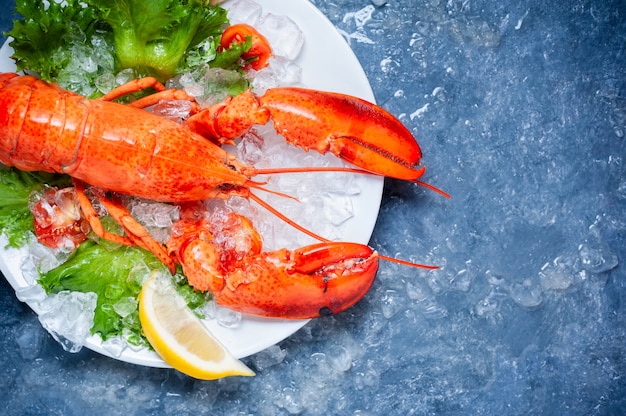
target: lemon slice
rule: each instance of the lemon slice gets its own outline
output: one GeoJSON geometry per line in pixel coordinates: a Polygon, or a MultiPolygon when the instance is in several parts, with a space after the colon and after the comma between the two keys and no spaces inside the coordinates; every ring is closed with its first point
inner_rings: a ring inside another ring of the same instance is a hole
{"type": "Polygon", "coordinates": [[[253,376],[254,372],[233,356],[210,332],[190,309],[172,284],[171,276],[158,272],[154,272],[145,282],[139,295],[139,315],[144,334],[152,346],[164,361],[179,371],[197,379],[211,380],[229,376],[253,376]]]}

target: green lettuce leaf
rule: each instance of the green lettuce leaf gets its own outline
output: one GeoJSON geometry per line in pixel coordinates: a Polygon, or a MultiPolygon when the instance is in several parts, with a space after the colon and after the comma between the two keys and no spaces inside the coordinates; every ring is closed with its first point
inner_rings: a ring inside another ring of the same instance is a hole
{"type": "Polygon", "coordinates": [[[14,38],[10,44],[14,50],[13,58],[16,63],[18,71],[25,70],[37,72],[44,80],[52,81],[66,64],[71,57],[59,51],[70,50],[68,46],[77,31],[87,37],[93,33],[97,26],[95,20],[95,9],[85,8],[83,3],[78,0],[67,0],[65,7],[54,1],[47,2],[50,6],[45,8],[45,3],[40,0],[16,0],[16,12],[23,16],[23,20],[15,20],[13,29],[7,34],[14,38]]]}
{"type": "MultiPolygon", "coordinates": [[[[60,292],[66,290],[86,293],[93,292],[98,296],[94,317],[94,324],[90,331],[105,340],[120,335],[133,345],[149,346],[143,336],[139,319],[137,299],[144,281],[151,272],[159,270],[168,273],[165,267],[152,253],[137,247],[120,246],[101,239],[99,242],[89,240],[82,243],[66,262],[40,276],[39,283],[48,294],[60,292]]],[[[194,291],[187,283],[186,278],[178,272],[175,279],[178,289],[191,309],[200,308],[210,299],[210,295],[194,291]]]]}

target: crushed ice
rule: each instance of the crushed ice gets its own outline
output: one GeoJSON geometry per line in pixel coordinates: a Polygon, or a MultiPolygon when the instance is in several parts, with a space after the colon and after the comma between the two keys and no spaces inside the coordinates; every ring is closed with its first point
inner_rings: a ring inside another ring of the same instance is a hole
{"type": "Polygon", "coordinates": [[[43,331],[40,324],[35,320],[29,320],[24,322],[14,330],[15,338],[21,358],[25,360],[33,360],[37,358],[43,346],[44,342],[43,331]]]}
{"type": "Polygon", "coordinates": [[[45,300],[39,303],[40,310],[39,319],[42,325],[62,346],[67,352],[78,352],[84,344],[86,339],[90,336],[90,330],[93,325],[94,313],[97,300],[97,294],[91,292],[87,293],[63,291],[58,293],[49,295],[45,300]]]}
{"type": "Polygon", "coordinates": [[[282,15],[277,15],[268,13],[260,19],[256,26],[257,30],[266,37],[272,47],[273,55],[285,57],[289,60],[293,60],[297,58],[301,50],[304,43],[304,38],[302,32],[295,22],[289,17],[282,15]]]}
{"type": "Polygon", "coordinates": [[[262,6],[253,0],[236,0],[229,3],[228,16],[231,24],[245,23],[256,27],[257,23],[263,14],[262,6]]]}
{"type": "Polygon", "coordinates": [[[360,43],[373,44],[374,42],[369,38],[365,29],[366,24],[371,20],[373,14],[376,9],[373,5],[368,5],[356,12],[346,13],[343,19],[343,22],[349,25],[352,32],[349,33],[345,30],[337,28],[349,43],[353,40],[360,43]]]}

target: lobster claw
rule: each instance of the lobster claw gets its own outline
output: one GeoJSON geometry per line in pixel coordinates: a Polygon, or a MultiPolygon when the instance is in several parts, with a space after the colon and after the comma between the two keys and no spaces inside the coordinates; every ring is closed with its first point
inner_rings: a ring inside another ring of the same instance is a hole
{"type": "Polygon", "coordinates": [[[356,303],[369,291],[378,270],[378,254],[368,246],[356,243],[334,242],[324,242],[303,247],[293,252],[293,273],[297,279],[303,279],[305,283],[298,293],[290,293],[290,299],[299,299],[292,311],[288,312],[291,317],[299,315],[304,318],[332,315],[347,309],[356,303]]]}
{"type": "Polygon", "coordinates": [[[224,277],[224,285],[221,290],[213,292],[217,304],[248,314],[266,317],[289,319],[306,319],[330,315],[343,311],[358,302],[367,292],[373,283],[378,267],[378,258],[376,253],[368,247],[357,243],[318,243],[293,251],[282,249],[272,252],[265,252],[249,257],[224,277]]]}
{"type": "Polygon", "coordinates": [[[397,119],[383,108],[359,98],[343,94],[291,87],[269,89],[263,96],[257,96],[249,90],[197,113],[186,120],[185,124],[198,134],[221,143],[228,143],[248,131],[253,124],[264,124],[272,119],[276,131],[289,142],[306,150],[315,150],[322,154],[329,152],[366,171],[399,179],[415,181],[423,175],[425,168],[420,165],[421,151],[417,142],[408,129],[397,119]]]}
{"type": "MultiPolygon", "coordinates": [[[[365,295],[373,283],[378,267],[378,254],[367,246],[354,243],[332,242],[309,245],[293,251],[282,249],[272,252],[261,252],[254,233],[250,239],[246,234],[253,229],[238,233],[236,246],[239,253],[230,252],[235,249],[222,246],[216,230],[210,222],[201,219],[198,223],[183,221],[174,226],[175,237],[167,244],[170,252],[181,264],[191,286],[200,291],[211,291],[217,304],[247,314],[274,318],[303,319],[335,314],[353,305],[365,295]],[[247,248],[245,254],[240,251],[242,246],[247,248]]],[[[233,213],[228,222],[237,221],[237,215],[233,213]]]]}
{"type": "Polygon", "coordinates": [[[397,119],[383,108],[362,99],[344,94],[297,88],[270,88],[259,100],[263,108],[268,109],[277,131],[290,142],[307,150],[312,149],[323,154],[329,151],[337,156],[365,170],[382,175],[405,180],[416,180],[423,175],[425,168],[420,165],[421,151],[417,142],[408,129],[397,119]]]}

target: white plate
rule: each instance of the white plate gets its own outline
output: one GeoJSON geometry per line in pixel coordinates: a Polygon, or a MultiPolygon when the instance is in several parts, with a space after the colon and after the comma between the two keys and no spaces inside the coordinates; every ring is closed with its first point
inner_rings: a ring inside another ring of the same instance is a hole
{"type": "MultiPolygon", "coordinates": [[[[297,60],[302,69],[302,83],[310,88],[340,92],[360,97],[373,102],[374,98],[370,85],[361,66],[346,42],[324,15],[306,0],[257,0],[265,12],[288,16],[298,24],[305,36],[305,44],[301,53],[297,60]]],[[[239,359],[256,353],[286,338],[306,324],[306,319],[297,321],[268,319],[245,316],[240,325],[233,329],[224,328],[213,321],[205,322],[214,335],[239,359]]],[[[377,218],[382,192],[383,178],[362,176],[359,179],[360,194],[353,196],[354,217],[342,224],[341,239],[366,244],[369,240],[377,218]]],[[[118,358],[103,348],[99,337],[93,335],[87,341],[85,346],[92,350],[115,359],[142,365],[156,367],[169,367],[155,353],[147,350],[133,351],[127,347],[118,358]]],[[[0,268],[8,281],[16,291],[28,286],[20,270],[21,257],[25,255],[24,250],[0,249],[0,268]]],[[[15,72],[15,65],[10,58],[12,51],[7,41],[0,50],[0,72],[15,72]]],[[[39,313],[37,302],[27,302],[35,312],[39,313]]],[[[3,236],[0,240],[0,247],[6,246],[6,240],[3,236]]],[[[228,1],[224,5],[228,9],[228,1]]]]}

